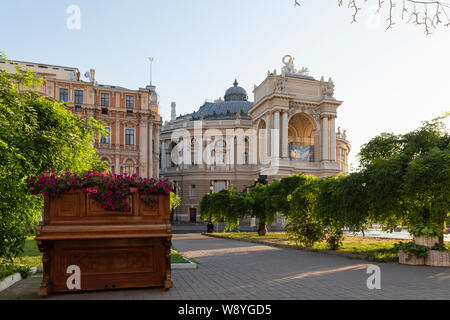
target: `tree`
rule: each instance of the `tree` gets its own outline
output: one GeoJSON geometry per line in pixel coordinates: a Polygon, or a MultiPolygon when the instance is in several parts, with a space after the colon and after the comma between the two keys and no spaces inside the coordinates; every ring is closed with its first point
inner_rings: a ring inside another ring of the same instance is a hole
{"type": "Polygon", "coordinates": [[[291,176],[296,182],[296,188],[288,196],[286,200],[289,205],[289,211],[286,216],[288,217],[288,222],[285,228],[285,231],[298,242],[302,243],[308,247],[312,247],[314,243],[323,239],[324,235],[324,229],[320,221],[315,214],[314,209],[316,205],[319,187],[320,179],[310,176],[300,175],[291,176]]]}
{"type": "MultiPolygon", "coordinates": [[[[69,171],[105,170],[105,165],[99,159],[92,143],[98,134],[104,133],[103,126],[92,118],[87,123],[82,119],[75,116],[66,109],[64,105],[39,95],[35,90],[41,84],[41,80],[37,79],[31,70],[23,72],[16,66],[16,73],[10,74],[0,69],[0,258],[0,263],[8,262],[22,251],[26,234],[29,227],[35,225],[39,217],[43,201],[42,197],[31,196],[26,184],[30,178],[39,175],[45,170],[51,170],[56,173],[61,173],[69,171]]],[[[0,59],[6,60],[5,55],[0,55],[0,59]]]]}
{"type": "Polygon", "coordinates": [[[420,235],[421,230],[428,228],[435,229],[442,242],[442,235],[449,212],[450,168],[449,156],[450,144],[450,136],[442,120],[448,116],[448,113],[429,122],[425,121],[419,129],[402,135],[384,134],[378,136],[362,147],[360,154],[360,164],[367,181],[367,196],[370,215],[372,220],[381,224],[386,228],[392,229],[400,223],[406,224],[414,235],[420,235]],[[421,224],[424,228],[418,228],[421,224]]]}
{"type": "Polygon", "coordinates": [[[432,225],[436,225],[438,229],[437,234],[440,239],[440,243],[443,244],[443,232],[446,227],[446,223],[450,213],[450,148],[442,150],[435,148],[428,153],[415,159],[410,162],[405,174],[403,189],[404,198],[409,211],[409,224],[413,226],[432,225]]]}
{"type": "MultiPolygon", "coordinates": [[[[431,29],[435,29],[438,25],[442,24],[447,27],[450,25],[450,18],[446,11],[450,11],[450,4],[444,1],[422,0],[385,0],[374,0],[373,3],[377,3],[378,8],[376,13],[378,13],[387,6],[388,14],[386,20],[388,23],[386,30],[390,29],[395,25],[394,16],[394,12],[398,3],[401,3],[401,19],[407,23],[411,22],[412,24],[419,25],[423,25],[425,34],[427,35],[431,34],[431,29]]],[[[358,13],[362,10],[361,3],[367,3],[367,0],[347,0],[348,8],[352,9],[353,11],[351,23],[355,23],[358,13]]],[[[301,0],[294,0],[294,7],[300,6],[301,0]]],[[[338,6],[341,7],[344,1],[342,0],[337,0],[338,6]]]]}
{"type": "Polygon", "coordinates": [[[259,184],[250,190],[249,194],[252,200],[250,204],[250,212],[251,216],[258,219],[258,236],[265,236],[267,231],[266,226],[274,221],[276,214],[273,210],[269,210],[268,208],[270,204],[270,195],[269,191],[270,185],[259,184]]]}
{"type": "Polygon", "coordinates": [[[341,175],[337,177],[329,177],[320,182],[319,187],[316,204],[314,210],[317,217],[325,228],[327,228],[329,233],[335,233],[339,232],[344,228],[349,228],[355,231],[362,231],[367,227],[368,215],[367,192],[365,181],[365,176],[361,173],[356,172],[347,176],[341,175]]]}
{"type": "Polygon", "coordinates": [[[210,221],[214,223],[225,221],[225,230],[229,230],[239,225],[241,219],[242,219],[250,214],[251,200],[245,193],[237,193],[233,187],[229,189],[225,189],[211,194],[207,194],[202,197],[199,205],[200,209],[201,219],[210,221]]]}

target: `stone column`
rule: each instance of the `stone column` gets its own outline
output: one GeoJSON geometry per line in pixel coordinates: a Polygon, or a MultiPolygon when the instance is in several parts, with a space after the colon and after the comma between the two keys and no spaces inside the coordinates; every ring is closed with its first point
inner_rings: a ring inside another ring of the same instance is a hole
{"type": "Polygon", "coordinates": [[[282,115],[282,125],[281,132],[282,130],[281,144],[282,152],[281,150],[281,155],[283,158],[287,158],[288,156],[288,112],[283,112],[282,115]]]}
{"type": "Polygon", "coordinates": [[[328,154],[328,118],[323,116],[322,121],[322,160],[328,161],[327,160],[329,159],[328,154]]]}
{"type": "Polygon", "coordinates": [[[147,175],[149,177],[154,177],[153,166],[153,162],[154,150],[152,149],[153,131],[153,125],[151,119],[149,119],[149,128],[148,143],[147,143],[149,152],[148,167],[149,169],[147,175]]]}
{"type": "Polygon", "coordinates": [[[265,116],[266,128],[265,134],[266,138],[265,141],[266,145],[265,149],[266,153],[265,155],[265,159],[269,159],[271,150],[271,141],[270,137],[272,124],[272,121],[270,121],[271,116],[272,115],[268,114],[265,116]]]}
{"type": "Polygon", "coordinates": [[[165,147],[165,143],[163,140],[161,143],[161,168],[163,172],[166,167],[166,158],[165,147]]]}
{"type": "Polygon", "coordinates": [[[335,121],[335,117],[334,117],[329,121],[331,122],[330,129],[330,160],[332,161],[336,161],[336,140],[335,121]]]}
{"type": "Polygon", "coordinates": [[[140,170],[139,175],[144,177],[148,177],[149,171],[148,173],[147,160],[147,148],[148,144],[147,133],[147,123],[146,119],[142,119],[140,123],[139,130],[140,128],[139,139],[139,144],[140,166],[140,170]]]}
{"type": "Polygon", "coordinates": [[[115,172],[116,174],[120,174],[120,142],[122,138],[121,128],[120,125],[120,121],[119,117],[116,117],[115,128],[115,172]]]}
{"type": "Polygon", "coordinates": [[[159,135],[161,127],[158,125],[154,125],[154,134],[154,136],[152,131],[152,134],[151,139],[154,140],[154,148],[153,153],[156,157],[156,163],[153,163],[153,159],[152,162],[152,167],[154,171],[153,173],[152,171],[152,177],[159,178],[159,160],[160,148],[159,135]]]}
{"type": "Polygon", "coordinates": [[[272,159],[276,159],[279,158],[280,154],[280,112],[276,110],[273,114],[273,123],[271,132],[272,132],[271,136],[271,140],[272,144],[271,153],[272,159]]]}

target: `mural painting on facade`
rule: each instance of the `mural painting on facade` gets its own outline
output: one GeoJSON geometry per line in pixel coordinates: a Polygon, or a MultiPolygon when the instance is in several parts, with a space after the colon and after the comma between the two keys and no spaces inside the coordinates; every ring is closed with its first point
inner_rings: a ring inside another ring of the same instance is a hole
{"type": "Polygon", "coordinates": [[[313,162],[314,160],[314,146],[304,145],[300,145],[290,144],[289,149],[290,159],[291,161],[304,162],[313,162]]]}

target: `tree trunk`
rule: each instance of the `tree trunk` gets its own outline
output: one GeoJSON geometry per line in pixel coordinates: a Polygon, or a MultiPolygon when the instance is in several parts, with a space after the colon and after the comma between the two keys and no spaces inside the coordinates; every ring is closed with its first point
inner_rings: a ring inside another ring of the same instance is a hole
{"type": "Polygon", "coordinates": [[[266,223],[264,221],[260,221],[259,224],[258,231],[258,235],[261,236],[265,236],[267,231],[266,227],[266,223]]]}

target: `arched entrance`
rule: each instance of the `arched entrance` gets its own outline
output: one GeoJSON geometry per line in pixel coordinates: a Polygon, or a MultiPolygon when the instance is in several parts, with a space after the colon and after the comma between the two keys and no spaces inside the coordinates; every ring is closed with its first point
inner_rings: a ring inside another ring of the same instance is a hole
{"type": "Polygon", "coordinates": [[[266,123],[264,120],[260,120],[258,124],[257,132],[258,138],[258,163],[263,163],[266,161],[267,155],[267,151],[266,130],[266,123]]]}
{"type": "Polygon", "coordinates": [[[313,122],[305,115],[300,113],[295,115],[289,120],[288,129],[288,137],[289,157],[291,161],[306,162],[314,162],[314,127],[313,122]]]}

